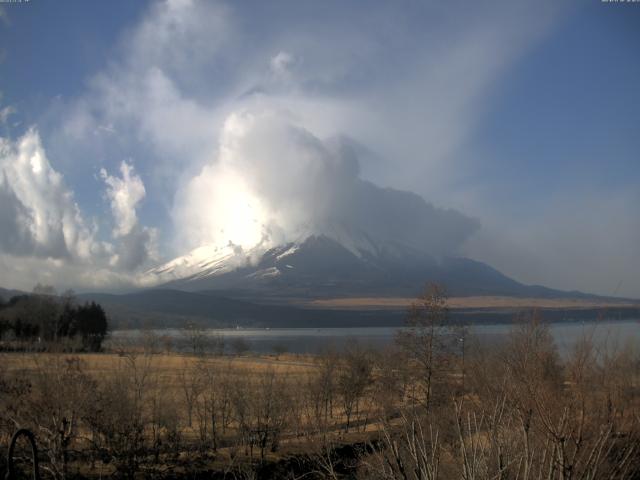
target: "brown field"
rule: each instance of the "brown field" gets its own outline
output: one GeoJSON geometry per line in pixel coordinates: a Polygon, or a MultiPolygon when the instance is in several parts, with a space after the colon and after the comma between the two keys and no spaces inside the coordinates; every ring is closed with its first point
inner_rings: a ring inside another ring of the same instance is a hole
{"type": "MultiPolygon", "coordinates": [[[[297,398],[312,377],[318,374],[321,367],[314,356],[292,354],[233,356],[194,355],[171,353],[153,353],[132,349],[126,352],[84,353],[77,354],[38,352],[0,352],[0,373],[7,378],[34,379],[35,384],[42,381],[42,374],[56,378],[68,369],[72,362],[79,362],[79,369],[98,384],[119,378],[126,379],[130,393],[140,388],[139,393],[146,398],[140,414],[147,417],[147,422],[159,413],[153,410],[153,405],[165,404],[175,411],[183,455],[189,461],[193,461],[190,451],[199,449],[205,444],[211,449],[210,439],[203,438],[203,428],[212,428],[206,425],[212,414],[203,403],[210,389],[218,390],[215,395],[224,395],[229,402],[239,388],[253,409],[273,408],[263,414],[287,418],[288,428],[296,429],[280,433],[278,452],[268,450],[264,451],[264,460],[275,462],[289,455],[307,454],[318,445],[304,429],[314,430],[311,407],[297,398]],[[285,406],[280,395],[285,395],[296,407],[296,412],[278,410],[285,406]],[[204,383],[208,380],[200,377],[206,372],[215,373],[217,386],[204,383]],[[273,374],[277,391],[261,382],[273,374]],[[261,403],[261,395],[274,396],[275,405],[261,403]],[[188,414],[188,395],[194,395],[192,414],[188,414]]],[[[198,468],[223,470],[238,462],[250,464],[258,457],[259,448],[253,444],[245,449],[237,446],[242,440],[238,420],[234,419],[226,426],[226,435],[218,433],[220,445],[216,450],[216,454],[197,459],[198,468]]],[[[332,424],[325,432],[341,442],[352,443],[366,440],[368,433],[377,428],[372,420],[362,423],[361,416],[369,416],[364,403],[352,420],[352,431],[344,431],[346,415],[336,406],[331,417],[332,424]]],[[[88,470],[82,465],[74,467],[89,477],[115,474],[113,469],[108,463],[88,470]]],[[[187,470],[178,463],[172,467],[174,472],[185,474],[187,470]]],[[[145,427],[145,442],[151,442],[152,433],[145,427]]],[[[88,436],[88,431],[82,429],[77,433],[79,437],[88,436]]],[[[252,415],[261,415],[255,410],[252,415]]]]}
{"type": "MultiPolygon", "coordinates": [[[[202,362],[213,368],[235,368],[245,371],[250,371],[258,373],[269,370],[281,373],[307,373],[316,367],[311,356],[286,354],[278,356],[272,355],[241,357],[237,356],[221,357],[185,355],[171,353],[169,354],[155,354],[151,356],[150,364],[152,371],[166,375],[170,377],[190,368],[197,362],[202,362]]],[[[16,370],[27,371],[36,369],[40,366],[50,364],[61,357],[78,357],[83,361],[85,371],[94,375],[98,375],[112,371],[121,367],[128,357],[117,353],[85,353],[78,355],[70,355],[54,353],[0,353],[0,360],[7,371],[16,370]]],[[[144,355],[139,355],[138,362],[144,355]]]]}
{"type": "MultiPolygon", "coordinates": [[[[212,428],[206,424],[206,412],[200,411],[207,389],[197,378],[204,372],[215,372],[219,379],[226,378],[225,395],[230,397],[238,385],[244,385],[246,396],[272,395],[276,393],[270,390],[259,390],[263,379],[275,374],[279,386],[292,395],[316,373],[319,367],[313,357],[293,354],[254,356],[219,356],[170,354],[150,354],[142,352],[129,351],[125,353],[94,353],[74,354],[41,352],[37,353],[0,353],[0,369],[7,378],[38,378],[44,371],[56,377],[72,361],[78,360],[83,373],[98,382],[113,378],[127,378],[131,380],[130,389],[143,388],[140,392],[147,398],[141,414],[150,418],[158,413],[152,411],[153,398],[161,398],[160,403],[172,406],[177,415],[177,423],[186,463],[193,462],[192,449],[198,450],[204,443],[211,450],[210,440],[202,439],[202,428],[212,428]],[[196,396],[192,416],[187,414],[186,393],[196,396]]],[[[226,437],[221,434],[216,454],[198,458],[197,469],[224,470],[238,462],[250,464],[258,455],[258,447],[251,444],[251,451],[238,448],[236,439],[240,427],[234,419],[227,427],[226,437]]],[[[277,453],[267,450],[264,454],[264,461],[275,462],[289,455],[308,454],[310,446],[308,438],[303,434],[282,433],[277,453]]],[[[336,410],[332,418],[336,425],[331,429],[341,441],[350,442],[362,441],[363,436],[375,426],[365,424],[349,432],[343,432],[344,415],[336,410]]],[[[109,464],[102,464],[89,470],[82,466],[76,466],[77,471],[92,478],[116,474],[109,464]]],[[[180,461],[172,469],[173,473],[185,475],[189,467],[180,467],[180,461]]],[[[296,412],[303,417],[312,413],[303,406],[298,406],[304,410],[296,412]]],[[[145,437],[147,442],[151,441],[151,434],[145,426],[145,437]]],[[[80,430],[78,436],[88,436],[88,432],[80,430]]],[[[278,411],[276,415],[286,415],[285,411],[278,411]]],[[[269,414],[275,414],[282,405],[269,414]]]]}
{"type": "MultiPolygon", "coordinates": [[[[369,350],[354,344],[340,352],[328,351],[316,356],[294,354],[225,356],[164,353],[149,348],[78,354],[41,352],[0,353],[0,450],[6,451],[12,433],[25,426],[36,434],[45,478],[190,478],[277,479],[282,478],[384,480],[404,480],[404,464],[417,474],[410,478],[459,479],[529,478],[522,472],[533,471],[534,478],[605,478],[631,480],[629,473],[640,471],[640,354],[634,346],[608,351],[586,339],[567,360],[559,358],[547,326],[533,317],[515,326],[503,348],[495,349],[472,344],[461,352],[459,342],[450,343],[427,324],[405,335],[389,350],[369,350]],[[469,477],[464,475],[471,463],[481,465],[486,474],[469,477]],[[579,472],[575,477],[561,476],[566,471],[579,472]],[[442,470],[438,476],[427,476],[435,468],[442,470]]],[[[0,478],[7,471],[0,458],[0,478]]]]}
{"type": "MultiPolygon", "coordinates": [[[[449,297],[448,306],[454,309],[471,309],[475,308],[482,309],[496,308],[503,309],[517,309],[540,308],[567,309],[624,307],[640,307],[639,303],[626,300],[615,301],[611,300],[604,301],[599,300],[568,298],[557,299],[524,298],[497,296],[471,296],[467,297],[449,297]]],[[[350,298],[319,299],[308,302],[307,306],[317,308],[338,309],[387,308],[392,309],[407,308],[414,302],[416,298],[398,297],[354,297],[350,298]]]]}

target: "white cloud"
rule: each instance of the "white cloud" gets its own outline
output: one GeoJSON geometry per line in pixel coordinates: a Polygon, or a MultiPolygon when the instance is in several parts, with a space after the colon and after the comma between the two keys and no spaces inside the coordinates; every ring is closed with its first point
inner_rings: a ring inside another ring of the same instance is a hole
{"type": "Polygon", "coordinates": [[[0,139],[0,195],[4,198],[1,206],[3,222],[0,243],[2,250],[6,250],[19,254],[53,258],[86,259],[101,251],[101,246],[95,239],[95,232],[87,226],[73,197],[72,193],[66,186],[61,175],[51,167],[36,130],[32,129],[15,142],[5,139],[0,139]]]}
{"type": "Polygon", "coordinates": [[[118,132],[118,142],[144,150],[154,160],[154,184],[166,189],[162,197],[172,196],[177,186],[198,171],[217,147],[217,133],[230,112],[236,111],[249,96],[263,96],[295,114],[301,124],[323,137],[347,134],[387,160],[376,164],[363,164],[363,174],[374,181],[399,188],[407,188],[446,204],[449,185],[463,165],[453,165],[451,160],[477,118],[482,98],[499,74],[525,49],[548,30],[554,11],[551,2],[534,7],[522,1],[492,3],[481,9],[442,8],[427,4],[398,9],[377,4],[365,12],[351,4],[327,4],[332,23],[305,13],[273,15],[269,22],[246,23],[265,12],[229,4],[184,1],[155,3],[141,23],[124,38],[121,56],[90,82],[90,90],[75,104],[64,124],[78,142],[95,142],[90,134],[109,124],[118,132]]]}
{"type": "Polygon", "coordinates": [[[138,222],[136,211],[136,207],[140,201],[144,198],[146,191],[143,183],[140,177],[134,173],[134,167],[123,161],[120,166],[121,177],[110,176],[103,167],[100,172],[101,177],[107,186],[106,196],[109,200],[111,208],[115,221],[115,227],[113,233],[114,237],[119,237],[129,234],[138,222]]]}
{"type": "Polygon", "coordinates": [[[85,220],[71,190],[67,186],[62,175],[52,167],[43,147],[37,130],[31,128],[26,134],[14,141],[0,137],[0,269],[3,279],[10,279],[11,286],[28,289],[37,282],[52,283],[59,287],[108,287],[131,285],[137,282],[135,270],[156,257],[157,231],[140,225],[135,210],[144,195],[145,189],[140,177],[134,173],[131,166],[123,162],[121,166],[121,177],[110,176],[103,171],[103,178],[107,186],[107,195],[111,203],[115,226],[112,237],[113,243],[99,239],[97,227],[85,220]]]}
{"type": "Polygon", "coordinates": [[[418,196],[410,193],[380,188],[359,178],[357,157],[347,144],[337,141],[325,141],[292,122],[287,113],[263,107],[247,109],[231,114],[225,122],[221,133],[219,154],[180,192],[174,215],[184,248],[194,248],[206,244],[222,246],[230,243],[249,249],[262,241],[265,249],[274,244],[298,240],[310,234],[326,234],[340,240],[356,241],[360,247],[387,248],[400,245],[434,257],[454,253],[462,243],[477,227],[476,222],[455,211],[436,209],[418,196]]]}
{"type": "Polygon", "coordinates": [[[30,291],[38,283],[54,286],[59,292],[69,288],[79,291],[130,289],[141,284],[139,277],[128,272],[122,272],[100,262],[92,263],[72,263],[50,258],[20,257],[0,252],[0,271],[3,286],[30,291]]]}
{"type": "MultiPolygon", "coordinates": [[[[10,105],[5,105],[3,108],[2,104],[3,96],[4,96],[2,91],[0,91],[0,126],[8,125],[9,121],[9,117],[17,113],[17,111],[14,106],[10,105]]],[[[0,65],[3,61],[3,57],[4,53],[2,49],[0,49],[0,65]]]]}
{"type": "Polygon", "coordinates": [[[275,79],[282,81],[290,81],[292,74],[291,69],[295,62],[295,57],[289,53],[281,51],[277,54],[271,58],[270,65],[271,71],[275,79]]]}
{"type": "Polygon", "coordinates": [[[116,150],[139,150],[154,159],[153,182],[168,190],[175,189],[176,182],[195,165],[199,165],[215,145],[216,119],[218,113],[201,99],[194,98],[194,88],[209,89],[215,82],[208,77],[208,69],[217,61],[221,48],[231,40],[229,12],[221,4],[185,1],[165,1],[154,3],[140,23],[122,38],[119,54],[104,70],[89,80],[89,88],[66,107],[62,126],[55,135],[56,141],[74,156],[74,150],[84,152],[102,148],[108,163],[116,150]],[[68,145],[70,136],[74,145],[68,145]]]}
{"type": "Polygon", "coordinates": [[[105,169],[101,169],[100,174],[106,185],[106,196],[109,201],[114,220],[113,238],[118,240],[114,254],[111,259],[111,265],[119,267],[127,271],[133,270],[157,256],[157,234],[156,230],[139,225],[136,209],[145,196],[145,187],[139,175],[135,174],[133,166],[123,161],[120,166],[121,177],[112,176],[107,173],[105,169]]]}
{"type": "Polygon", "coordinates": [[[5,124],[7,123],[10,116],[16,113],[16,111],[14,107],[10,106],[6,106],[6,107],[0,109],[0,124],[5,124]]]}

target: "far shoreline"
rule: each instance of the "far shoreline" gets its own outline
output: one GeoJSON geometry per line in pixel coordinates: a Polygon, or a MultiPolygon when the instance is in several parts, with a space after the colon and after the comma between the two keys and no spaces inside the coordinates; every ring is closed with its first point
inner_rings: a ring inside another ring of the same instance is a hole
{"type": "MultiPolygon", "coordinates": [[[[640,309],[640,302],[628,299],[607,299],[573,298],[569,297],[563,298],[545,298],[502,296],[470,296],[466,297],[449,297],[447,301],[449,309],[491,309],[495,308],[540,309],[575,309],[579,308],[590,309],[625,308],[633,308],[640,309]]],[[[343,298],[316,299],[303,303],[306,307],[325,309],[354,309],[371,308],[375,309],[386,308],[394,309],[401,308],[409,308],[418,299],[407,297],[347,297],[343,298]]]]}

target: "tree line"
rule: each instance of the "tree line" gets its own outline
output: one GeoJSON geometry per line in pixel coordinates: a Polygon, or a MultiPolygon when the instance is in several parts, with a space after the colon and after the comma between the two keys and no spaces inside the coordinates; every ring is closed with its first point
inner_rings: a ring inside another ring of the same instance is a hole
{"type": "Polygon", "coordinates": [[[78,303],[72,291],[68,291],[58,296],[53,288],[37,285],[32,293],[13,296],[6,302],[0,298],[0,340],[5,348],[22,348],[33,347],[41,350],[46,347],[63,345],[71,349],[83,351],[100,351],[108,330],[108,318],[103,308],[95,302],[78,303]]]}

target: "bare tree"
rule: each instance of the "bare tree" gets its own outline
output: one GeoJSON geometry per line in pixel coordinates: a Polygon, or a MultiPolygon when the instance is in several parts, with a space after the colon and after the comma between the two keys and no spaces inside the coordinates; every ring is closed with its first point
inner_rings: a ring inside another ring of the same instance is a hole
{"type": "Polygon", "coordinates": [[[78,357],[54,357],[45,363],[35,355],[29,377],[29,389],[25,391],[14,390],[10,393],[21,394],[13,400],[15,406],[10,415],[15,427],[27,426],[35,432],[49,461],[41,466],[55,478],[63,479],[68,477],[69,450],[79,433],[79,423],[82,416],[90,406],[90,399],[95,383],[84,373],[84,366],[78,357]]]}
{"type": "Polygon", "coordinates": [[[188,422],[188,426],[192,428],[193,422],[193,412],[197,399],[201,392],[203,387],[202,384],[202,377],[192,368],[183,368],[179,375],[179,384],[182,391],[186,409],[188,422]]]}
{"type": "Polygon", "coordinates": [[[385,421],[389,420],[396,415],[399,409],[403,404],[411,383],[411,374],[407,359],[406,351],[393,345],[377,352],[373,358],[376,374],[373,390],[374,406],[378,409],[377,416],[385,421]]]}
{"type": "Polygon", "coordinates": [[[274,453],[278,449],[281,436],[291,414],[291,404],[287,389],[287,378],[282,374],[276,374],[273,370],[269,370],[260,376],[256,386],[256,392],[252,399],[253,407],[253,424],[252,433],[256,437],[260,450],[261,462],[265,457],[265,450],[269,447],[274,453]]]}
{"type": "Polygon", "coordinates": [[[215,334],[209,337],[208,345],[208,349],[210,350],[212,354],[216,356],[220,356],[224,355],[225,349],[225,339],[223,335],[219,334],[215,334]]]}
{"type": "Polygon", "coordinates": [[[379,441],[371,447],[373,453],[364,459],[361,469],[364,478],[392,480],[435,480],[446,477],[441,476],[441,458],[443,453],[440,436],[437,428],[430,422],[424,422],[425,417],[418,417],[415,410],[405,411],[400,420],[400,424],[396,427],[386,423],[381,426],[379,441]]]}
{"type": "Polygon", "coordinates": [[[239,336],[235,338],[230,342],[231,347],[235,354],[240,356],[246,354],[250,350],[250,346],[244,337],[239,336]]]}
{"type": "Polygon", "coordinates": [[[306,386],[314,418],[314,422],[319,426],[328,424],[330,419],[333,415],[334,399],[336,391],[337,374],[339,362],[339,355],[332,349],[327,349],[316,358],[317,368],[315,372],[307,377],[307,384],[306,386]]]}
{"type": "Polygon", "coordinates": [[[406,324],[407,328],[400,331],[397,337],[398,344],[402,346],[409,355],[410,359],[416,366],[416,384],[419,388],[414,400],[420,402],[428,409],[432,400],[434,384],[442,378],[447,362],[445,343],[445,328],[449,327],[447,320],[448,316],[447,295],[444,287],[433,283],[427,285],[423,294],[411,306],[406,324]]]}
{"type": "Polygon", "coordinates": [[[343,356],[338,375],[338,388],[342,401],[343,410],[346,417],[345,431],[348,432],[353,416],[358,416],[360,412],[360,402],[367,388],[372,383],[372,371],[373,365],[372,360],[368,352],[357,345],[357,343],[352,343],[346,350],[343,356]]]}
{"type": "Polygon", "coordinates": [[[102,377],[94,394],[93,407],[85,413],[84,421],[91,434],[91,442],[94,448],[101,457],[113,462],[119,474],[128,478],[134,478],[145,458],[145,449],[147,444],[146,427],[149,422],[147,401],[149,397],[149,389],[152,384],[152,357],[148,355],[138,356],[132,352],[121,359],[117,368],[108,375],[102,377]]]}
{"type": "Polygon", "coordinates": [[[187,344],[191,352],[195,355],[199,355],[205,352],[206,346],[206,333],[203,327],[195,321],[190,321],[185,323],[183,334],[187,342],[187,344]]]}
{"type": "Polygon", "coordinates": [[[195,403],[195,411],[198,418],[198,430],[202,450],[211,447],[214,451],[218,448],[220,435],[224,433],[229,423],[230,413],[230,402],[227,378],[227,372],[214,365],[202,361],[196,364],[194,376],[197,376],[199,389],[195,403]]]}

